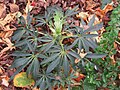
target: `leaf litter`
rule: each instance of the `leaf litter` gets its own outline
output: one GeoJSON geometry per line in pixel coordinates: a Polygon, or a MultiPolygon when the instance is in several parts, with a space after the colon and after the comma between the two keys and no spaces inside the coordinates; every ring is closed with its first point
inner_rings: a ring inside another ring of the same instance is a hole
{"type": "MultiPolygon", "coordinates": [[[[11,64],[10,62],[14,59],[10,57],[9,56],[10,52],[15,49],[13,42],[12,43],[11,38],[14,32],[17,28],[15,25],[17,22],[16,23],[17,19],[16,17],[18,13],[24,17],[26,18],[28,11],[31,11],[32,14],[36,14],[36,15],[40,13],[44,13],[44,11],[48,6],[52,5],[56,5],[56,4],[60,6],[65,10],[69,8],[72,8],[78,4],[79,4],[79,8],[78,8],[80,12],[81,13],[77,14],[75,18],[78,18],[73,20],[79,27],[78,20],[78,19],[82,18],[87,24],[93,16],[94,14],[95,16],[95,20],[94,25],[95,25],[101,22],[104,22],[104,26],[105,25],[102,29],[97,32],[93,32],[91,33],[96,33],[100,35],[97,37],[96,38],[98,43],[100,40],[101,36],[104,31],[105,33],[105,27],[110,19],[108,13],[114,9],[113,5],[118,2],[115,0],[114,0],[110,3],[106,5],[103,9],[99,8],[101,7],[101,0],[32,0],[11,0],[5,1],[7,0],[1,0],[0,3],[0,12],[1,10],[0,17],[0,58],[0,62],[5,62],[5,60],[7,61],[7,65],[5,66],[0,63],[0,82],[2,79],[2,83],[3,87],[0,87],[0,89],[4,89],[7,90],[7,88],[11,89],[12,90],[14,87],[14,90],[19,90],[12,85],[9,85],[9,81],[8,83],[9,77],[8,72],[6,72],[11,64]],[[3,74],[4,72],[5,74],[5,75],[3,74]],[[21,9],[22,6],[22,11],[21,9]],[[12,3],[10,2],[12,1],[12,3]],[[7,70],[6,68],[7,66],[7,70]]],[[[118,53],[120,53],[120,45],[116,40],[115,45],[114,45],[118,53]]],[[[84,75],[79,73],[80,76],[75,80],[80,79],[85,77],[84,75]]],[[[83,53],[79,54],[83,57],[84,57],[85,53],[83,53]]],[[[114,59],[112,63],[115,63],[114,56],[110,58],[114,59]]],[[[83,26],[81,27],[87,28],[89,27],[87,26],[83,26]]],[[[12,71],[9,71],[9,73],[12,73],[13,69],[12,71]]],[[[120,79],[120,74],[119,77],[120,79]]],[[[81,26],[81,22],[80,25],[81,26]]]]}

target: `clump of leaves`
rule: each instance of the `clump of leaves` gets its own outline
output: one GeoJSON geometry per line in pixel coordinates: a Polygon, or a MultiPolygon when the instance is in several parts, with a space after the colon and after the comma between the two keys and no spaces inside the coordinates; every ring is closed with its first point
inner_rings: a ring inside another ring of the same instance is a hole
{"type": "Polygon", "coordinates": [[[92,84],[92,85],[96,87],[94,89],[98,88],[99,87],[106,88],[112,90],[114,89],[117,90],[120,88],[119,86],[120,86],[118,82],[119,82],[118,76],[120,72],[119,70],[120,62],[119,60],[114,58],[113,56],[116,54],[116,47],[115,49],[114,44],[117,40],[117,42],[120,42],[120,38],[119,40],[118,35],[120,28],[120,22],[119,24],[120,16],[120,5],[112,11],[111,20],[109,23],[109,25],[106,29],[106,32],[103,33],[101,40],[98,46],[95,51],[96,52],[102,53],[106,53],[107,54],[106,59],[105,57],[102,61],[102,59],[96,59],[98,60],[94,59],[92,60],[95,64],[102,67],[103,68],[98,69],[96,73],[96,70],[94,70],[94,66],[90,63],[86,65],[87,77],[86,77],[84,82],[86,83],[86,81],[88,86],[92,84]]]}
{"type": "MultiPolygon", "coordinates": [[[[32,76],[36,82],[35,86],[39,86],[41,90],[43,90],[48,89],[46,88],[52,89],[53,86],[58,86],[68,87],[70,90],[70,86],[72,82],[72,78],[76,78],[74,73],[79,67],[82,71],[84,69],[85,63],[90,62],[91,62],[91,59],[105,57],[105,55],[103,54],[96,54],[91,52],[97,47],[96,41],[95,43],[95,38],[98,34],[90,34],[90,32],[97,31],[103,27],[102,23],[95,25],[93,25],[95,18],[95,17],[92,18],[88,25],[89,26],[87,29],[80,27],[74,25],[74,23],[69,23],[68,24],[67,19],[72,19],[74,15],[78,13],[78,11],[76,11],[78,7],[78,6],[70,10],[66,10],[64,13],[61,8],[56,6],[48,7],[44,15],[39,15],[34,17],[29,14],[31,13],[28,13],[27,17],[25,20],[22,16],[19,18],[20,22],[20,26],[19,26],[17,31],[14,33],[13,40],[17,49],[12,55],[16,58],[15,59],[11,67],[12,68],[16,68],[17,70],[13,76],[12,75],[11,80],[14,76],[14,75],[18,73],[25,68],[26,68],[27,75],[32,75],[32,76]],[[76,59],[80,61],[77,63],[75,62],[76,59]],[[70,70],[73,69],[72,71],[70,70]]],[[[82,24],[85,25],[85,21],[81,20],[82,24]]]]}

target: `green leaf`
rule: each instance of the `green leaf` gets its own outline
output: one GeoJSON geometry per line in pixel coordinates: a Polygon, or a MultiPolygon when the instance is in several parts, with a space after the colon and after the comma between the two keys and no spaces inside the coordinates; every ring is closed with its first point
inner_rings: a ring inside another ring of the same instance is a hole
{"type": "Polygon", "coordinates": [[[39,62],[37,58],[36,58],[32,61],[34,61],[33,65],[33,69],[32,73],[34,78],[37,78],[37,76],[40,70],[40,66],[39,62]]]}
{"type": "Polygon", "coordinates": [[[40,18],[37,20],[36,21],[38,24],[35,26],[41,26],[47,23],[46,22],[44,19],[40,18]]]}
{"type": "Polygon", "coordinates": [[[83,44],[82,43],[81,39],[79,39],[78,44],[78,48],[81,52],[83,44]]]}
{"type": "Polygon", "coordinates": [[[73,89],[71,90],[84,90],[79,86],[75,86],[71,88],[73,89]]]}
{"type": "Polygon", "coordinates": [[[80,58],[79,53],[78,55],[75,51],[71,50],[73,51],[68,51],[69,54],[74,57],[78,59],[80,58]]]}
{"type": "Polygon", "coordinates": [[[26,44],[26,40],[24,39],[20,41],[15,44],[15,47],[19,47],[26,44]]]}
{"type": "Polygon", "coordinates": [[[37,82],[36,80],[36,83],[34,87],[37,87],[39,84],[39,87],[41,83],[43,79],[44,78],[40,78],[37,82]]]}
{"type": "Polygon", "coordinates": [[[25,32],[25,30],[21,30],[21,29],[17,31],[16,32],[12,38],[13,38],[13,41],[17,40],[16,41],[18,42],[23,36],[25,32]]]}
{"type": "Polygon", "coordinates": [[[34,85],[35,82],[34,81],[31,77],[31,76],[28,77],[26,73],[27,72],[22,72],[16,75],[15,76],[13,82],[15,87],[23,87],[21,88],[26,87],[33,85],[34,85]]]}
{"type": "Polygon", "coordinates": [[[103,23],[99,23],[101,24],[98,24],[94,26],[90,27],[86,30],[84,30],[83,34],[90,32],[96,31],[100,30],[103,26],[103,23]]]}
{"type": "Polygon", "coordinates": [[[27,67],[27,72],[26,70],[27,75],[29,75],[33,73],[32,70],[33,72],[33,67],[34,61],[32,61],[30,65],[27,67]]]}
{"type": "Polygon", "coordinates": [[[64,73],[66,77],[67,77],[70,70],[69,63],[68,59],[67,58],[65,54],[63,64],[64,69],[64,73]]]}
{"type": "Polygon", "coordinates": [[[10,55],[14,56],[18,56],[16,57],[25,56],[31,56],[31,54],[20,51],[16,51],[10,55]]]}
{"type": "Polygon", "coordinates": [[[91,20],[90,18],[90,22],[88,24],[89,28],[90,27],[94,24],[95,18],[95,14],[92,18],[91,20]]]}
{"type": "Polygon", "coordinates": [[[93,53],[89,53],[85,56],[88,58],[102,58],[106,56],[106,54],[97,54],[93,53]]]}
{"type": "Polygon", "coordinates": [[[43,50],[44,53],[48,51],[54,44],[54,41],[53,41],[49,43],[44,46],[43,46],[41,50],[43,50]]]}
{"type": "Polygon", "coordinates": [[[85,90],[96,90],[96,86],[94,84],[88,83],[84,83],[84,87],[83,85],[84,89],[85,90]]]}
{"type": "Polygon", "coordinates": [[[29,50],[33,53],[34,53],[34,49],[30,42],[27,40],[26,39],[27,46],[28,44],[29,50]]]}
{"type": "Polygon", "coordinates": [[[81,21],[82,25],[86,25],[85,21],[81,18],[81,21]]]}
{"type": "Polygon", "coordinates": [[[32,21],[33,15],[31,17],[30,12],[28,12],[27,15],[27,25],[29,26],[30,25],[32,21]]]}
{"type": "Polygon", "coordinates": [[[97,47],[96,43],[92,40],[89,39],[88,41],[87,38],[84,42],[87,46],[88,47],[92,47],[90,48],[95,49],[97,47]]]}
{"type": "Polygon", "coordinates": [[[89,51],[89,47],[86,42],[86,39],[82,38],[81,41],[84,48],[87,53],[89,51]]]}
{"type": "Polygon", "coordinates": [[[53,54],[52,53],[51,57],[49,57],[41,62],[41,65],[47,63],[51,62],[52,61],[60,55],[59,53],[55,54],[57,53],[53,54]]]}
{"type": "Polygon", "coordinates": [[[30,62],[30,57],[26,58],[23,58],[15,59],[13,63],[10,68],[15,68],[20,66],[28,62],[29,60],[30,62]]]}
{"type": "Polygon", "coordinates": [[[67,49],[68,50],[74,47],[77,43],[79,39],[77,39],[71,44],[73,45],[68,46],[67,49]]]}
{"type": "Polygon", "coordinates": [[[24,25],[22,26],[26,25],[26,22],[23,16],[20,16],[20,19],[21,25],[24,25]]]}
{"type": "Polygon", "coordinates": [[[82,36],[86,38],[91,38],[96,37],[99,35],[97,34],[87,34],[85,35],[82,36]]]}
{"type": "Polygon", "coordinates": [[[71,65],[72,63],[72,67],[75,63],[74,59],[75,61],[75,59],[72,55],[68,54],[67,55],[68,60],[69,58],[71,65]]]}
{"type": "Polygon", "coordinates": [[[45,72],[50,73],[56,66],[57,68],[57,64],[58,65],[60,61],[60,57],[57,58],[57,59],[50,63],[48,67],[47,66],[47,71],[45,72]]]}
{"type": "Polygon", "coordinates": [[[106,83],[107,79],[106,81],[107,78],[104,73],[102,76],[102,78],[104,83],[106,83]]]}
{"type": "Polygon", "coordinates": [[[45,90],[46,85],[44,84],[46,84],[44,78],[41,82],[40,87],[41,90],[45,90]]]}
{"type": "Polygon", "coordinates": [[[66,17],[77,14],[78,12],[79,14],[79,11],[75,11],[78,9],[79,5],[75,6],[73,9],[69,10],[69,8],[65,13],[65,15],[66,17]]]}

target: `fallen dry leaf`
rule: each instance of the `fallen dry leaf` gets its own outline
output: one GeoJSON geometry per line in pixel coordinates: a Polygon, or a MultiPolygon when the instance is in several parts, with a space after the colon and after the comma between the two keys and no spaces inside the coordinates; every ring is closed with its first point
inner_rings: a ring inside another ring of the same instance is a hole
{"type": "Polygon", "coordinates": [[[4,18],[6,15],[6,8],[5,4],[1,3],[0,6],[0,18],[4,18]]]}
{"type": "Polygon", "coordinates": [[[0,89],[1,90],[3,90],[1,86],[0,89]]]}
{"type": "Polygon", "coordinates": [[[112,61],[111,60],[111,64],[115,65],[116,63],[116,61],[114,55],[113,55],[110,57],[112,61]]]}
{"type": "Polygon", "coordinates": [[[34,6],[31,5],[30,0],[27,0],[28,2],[24,11],[26,14],[32,10],[34,6]]]}
{"type": "Polygon", "coordinates": [[[1,18],[0,21],[0,30],[1,28],[0,35],[0,43],[5,44],[3,45],[7,45],[7,47],[1,48],[0,55],[1,56],[2,56],[9,50],[10,50],[14,49],[13,45],[10,39],[10,38],[13,34],[14,30],[16,30],[16,27],[13,25],[11,25],[11,21],[12,22],[16,20],[17,11],[16,13],[8,14],[7,14],[5,18],[1,18]]]}
{"type": "Polygon", "coordinates": [[[34,88],[31,90],[41,90],[38,88],[34,88]]]}
{"type": "Polygon", "coordinates": [[[7,87],[8,87],[9,83],[8,80],[9,82],[9,77],[7,76],[1,76],[2,80],[2,83],[1,84],[7,87]]]}
{"type": "Polygon", "coordinates": [[[111,2],[111,3],[106,5],[103,9],[103,11],[100,7],[96,9],[95,14],[101,17],[101,19],[107,14],[105,13],[109,13],[107,12],[113,10],[113,2],[111,2]]]}
{"type": "Polygon", "coordinates": [[[8,47],[5,47],[2,51],[1,49],[0,56],[2,56],[6,51],[10,50],[15,49],[15,48],[11,42],[9,38],[2,39],[3,41],[7,46],[8,47]]]}
{"type": "Polygon", "coordinates": [[[83,58],[88,54],[86,53],[80,53],[80,57],[83,58]]]}
{"type": "Polygon", "coordinates": [[[120,42],[116,41],[114,43],[114,47],[119,54],[120,54],[120,42]]]}
{"type": "Polygon", "coordinates": [[[78,72],[77,73],[76,71],[75,76],[77,76],[77,78],[72,79],[76,81],[76,82],[80,82],[84,77],[85,79],[85,75],[78,72]]]}
{"type": "Polygon", "coordinates": [[[93,0],[86,0],[86,6],[87,4],[86,9],[87,10],[88,10],[92,12],[96,11],[94,10],[95,8],[96,7],[100,6],[100,3],[98,3],[93,0]]]}
{"type": "Polygon", "coordinates": [[[13,3],[14,4],[11,4],[9,5],[11,13],[14,13],[19,11],[19,6],[13,3]]]}
{"type": "Polygon", "coordinates": [[[3,72],[2,67],[0,67],[0,74],[4,73],[3,72]]]}
{"type": "Polygon", "coordinates": [[[83,20],[87,20],[88,16],[89,16],[88,12],[81,12],[75,16],[78,18],[82,18],[83,20]]]}

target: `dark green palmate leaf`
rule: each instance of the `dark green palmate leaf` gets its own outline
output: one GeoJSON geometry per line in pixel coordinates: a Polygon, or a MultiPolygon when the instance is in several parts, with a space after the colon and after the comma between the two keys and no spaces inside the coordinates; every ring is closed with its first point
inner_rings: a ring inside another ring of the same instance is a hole
{"type": "Polygon", "coordinates": [[[35,78],[36,79],[40,69],[40,65],[38,59],[36,58],[35,57],[27,69],[27,74],[29,74],[27,75],[32,74],[33,78],[35,78]]]}
{"type": "Polygon", "coordinates": [[[70,65],[69,67],[70,64],[66,55],[64,57],[63,65],[64,69],[64,73],[66,77],[67,77],[70,70],[70,65]]]}
{"type": "Polygon", "coordinates": [[[23,58],[15,59],[12,65],[11,64],[11,68],[16,68],[22,65],[23,65],[31,60],[31,58],[29,57],[27,58],[23,58]]]}
{"type": "Polygon", "coordinates": [[[56,53],[52,55],[40,63],[43,64],[48,63],[56,59],[60,54],[58,53],[56,53]]]}
{"type": "Polygon", "coordinates": [[[36,82],[35,87],[38,86],[39,86],[41,90],[46,90],[48,88],[51,90],[53,90],[51,88],[53,87],[51,86],[52,84],[51,80],[54,80],[55,79],[53,74],[51,73],[47,73],[44,71],[39,74],[38,75],[39,78],[36,82]]]}
{"type": "Polygon", "coordinates": [[[89,27],[88,29],[83,32],[83,34],[90,32],[98,31],[99,30],[103,27],[103,23],[99,23],[101,24],[98,24],[94,26],[89,27]]]}
{"type": "Polygon", "coordinates": [[[90,28],[94,23],[95,19],[95,15],[94,15],[89,22],[88,25],[90,28]]]}
{"type": "Polygon", "coordinates": [[[16,51],[10,55],[14,56],[18,56],[16,57],[25,56],[31,56],[31,54],[24,52],[20,51],[16,51]]]}
{"type": "MultiPolygon", "coordinates": [[[[80,49],[80,52],[83,48],[86,52],[89,52],[90,48],[94,49],[93,50],[97,47],[96,40],[95,42],[94,37],[97,37],[99,35],[95,34],[87,34],[90,32],[96,31],[100,30],[103,26],[103,24],[102,23],[95,25],[93,25],[95,18],[95,16],[93,16],[93,17],[89,23],[88,24],[89,28],[86,30],[83,29],[78,27],[76,27],[71,31],[74,33],[73,37],[75,40],[69,47],[68,45],[68,49],[70,49],[76,46],[76,47],[80,49]]],[[[87,24],[82,20],[82,24],[85,25],[87,24]]]]}
{"type": "Polygon", "coordinates": [[[71,10],[68,9],[65,13],[65,15],[66,17],[74,15],[80,12],[75,10],[79,9],[78,8],[78,6],[75,7],[71,10]]]}
{"type": "Polygon", "coordinates": [[[26,31],[24,30],[22,29],[24,28],[18,28],[18,29],[15,33],[13,37],[12,36],[13,41],[17,41],[17,42],[22,38],[26,31]]]}
{"type": "Polygon", "coordinates": [[[56,66],[57,68],[57,66],[60,62],[60,57],[57,58],[57,59],[51,62],[47,68],[47,71],[45,72],[50,73],[56,66]]]}
{"type": "Polygon", "coordinates": [[[106,54],[97,54],[93,53],[89,53],[85,56],[88,58],[101,58],[106,56],[106,54]]]}

